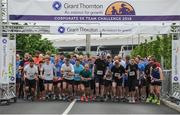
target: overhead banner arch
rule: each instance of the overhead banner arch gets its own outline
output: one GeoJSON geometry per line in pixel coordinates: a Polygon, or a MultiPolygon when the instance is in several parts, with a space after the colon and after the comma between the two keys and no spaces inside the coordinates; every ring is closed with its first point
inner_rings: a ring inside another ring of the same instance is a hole
{"type": "Polygon", "coordinates": [[[29,22],[42,22],[40,21],[56,22],[60,23],[65,22],[77,22],[75,23],[83,22],[90,23],[99,22],[97,23],[106,22],[116,22],[114,23],[128,21],[128,22],[135,21],[179,21],[180,19],[180,0],[121,0],[123,1],[116,0],[118,1],[110,0],[73,0],[75,1],[69,0],[8,0],[8,13],[9,21],[12,22],[20,22],[24,21],[29,22]]]}

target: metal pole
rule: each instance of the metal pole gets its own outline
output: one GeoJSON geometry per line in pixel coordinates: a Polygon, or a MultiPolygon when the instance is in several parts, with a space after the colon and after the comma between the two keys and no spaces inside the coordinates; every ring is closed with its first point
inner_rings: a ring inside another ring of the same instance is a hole
{"type": "Polygon", "coordinates": [[[2,0],[1,0],[0,5],[0,37],[2,37],[2,0]]]}
{"type": "Polygon", "coordinates": [[[86,34],[86,54],[90,54],[91,50],[91,42],[90,44],[91,40],[91,35],[90,34],[86,34]]]}

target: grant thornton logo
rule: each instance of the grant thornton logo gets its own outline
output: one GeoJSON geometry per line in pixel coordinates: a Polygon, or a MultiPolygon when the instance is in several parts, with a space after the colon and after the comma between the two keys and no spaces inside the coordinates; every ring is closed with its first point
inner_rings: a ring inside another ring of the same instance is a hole
{"type": "Polygon", "coordinates": [[[108,6],[108,8],[106,10],[105,15],[118,15],[116,16],[121,15],[135,15],[135,10],[134,9],[129,3],[121,1],[117,1],[119,2],[115,2],[108,6]]]}
{"type": "Polygon", "coordinates": [[[7,42],[6,38],[5,40],[4,38],[2,41],[3,44],[6,44],[7,42]]]}
{"type": "Polygon", "coordinates": [[[62,5],[59,1],[54,1],[52,5],[52,8],[55,10],[59,11],[61,9],[62,5]]]}
{"type": "Polygon", "coordinates": [[[65,28],[62,26],[61,25],[58,29],[58,32],[62,34],[65,32],[65,28]]]}

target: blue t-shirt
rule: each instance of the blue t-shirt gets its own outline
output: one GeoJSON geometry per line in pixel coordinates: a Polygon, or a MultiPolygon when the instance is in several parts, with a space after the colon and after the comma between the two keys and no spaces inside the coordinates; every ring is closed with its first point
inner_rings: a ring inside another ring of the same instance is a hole
{"type": "Polygon", "coordinates": [[[72,65],[75,65],[76,61],[77,60],[71,59],[70,62],[72,65]]]}
{"type": "Polygon", "coordinates": [[[141,61],[138,65],[138,69],[143,72],[145,69],[145,63],[141,61]]]}
{"type": "Polygon", "coordinates": [[[113,62],[110,62],[108,66],[109,70],[110,68],[110,71],[113,66],[113,62]]]}
{"type": "Polygon", "coordinates": [[[78,67],[75,63],[74,68],[74,74],[75,72],[74,80],[76,81],[80,81],[81,80],[80,73],[84,68],[83,65],[80,64],[78,67]]]}
{"type": "Polygon", "coordinates": [[[16,61],[16,78],[21,78],[21,76],[19,72],[20,61],[16,61]]]}
{"type": "Polygon", "coordinates": [[[59,65],[61,65],[61,67],[64,63],[64,61],[63,60],[59,60],[59,65]]]}
{"type": "Polygon", "coordinates": [[[55,63],[54,58],[55,57],[50,57],[50,61],[52,65],[53,64],[55,63]]]}
{"type": "Polygon", "coordinates": [[[57,77],[62,77],[61,74],[61,65],[59,63],[55,65],[55,73],[57,77]]]}
{"type": "MultiPolygon", "coordinates": [[[[123,79],[126,83],[128,80],[128,76],[124,75],[123,78],[123,79]]],[[[129,63],[130,62],[126,62],[125,65],[125,69],[129,63]]]]}

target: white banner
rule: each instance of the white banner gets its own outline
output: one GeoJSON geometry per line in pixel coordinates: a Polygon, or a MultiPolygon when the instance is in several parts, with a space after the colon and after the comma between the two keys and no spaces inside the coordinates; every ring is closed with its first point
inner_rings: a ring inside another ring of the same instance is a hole
{"type": "Polygon", "coordinates": [[[165,34],[170,33],[170,31],[171,27],[169,26],[74,26],[71,25],[67,26],[51,26],[50,29],[50,33],[53,34],[57,34],[55,35],[62,34],[101,34],[99,33],[106,34],[118,34],[122,35],[131,34],[165,34]]]}
{"type": "Polygon", "coordinates": [[[180,39],[178,40],[173,40],[172,43],[172,49],[173,47],[172,54],[172,82],[175,83],[179,82],[180,84],[180,39]]]}
{"type": "Polygon", "coordinates": [[[8,68],[9,78],[9,82],[12,83],[16,83],[16,41],[14,40],[10,40],[9,53],[9,63],[8,68]]]}
{"type": "Polygon", "coordinates": [[[9,52],[9,39],[7,37],[4,37],[0,38],[0,84],[5,83],[9,83],[8,69],[9,59],[9,54],[8,56],[9,52]]]}
{"type": "Polygon", "coordinates": [[[97,22],[101,23],[102,22],[111,22],[132,21],[180,21],[180,0],[125,0],[121,1],[117,0],[118,1],[110,0],[8,0],[8,9],[9,21],[22,22],[20,21],[34,22],[45,21],[60,22],[58,23],[67,22],[84,22],[88,23],[97,22]]]}

